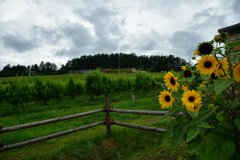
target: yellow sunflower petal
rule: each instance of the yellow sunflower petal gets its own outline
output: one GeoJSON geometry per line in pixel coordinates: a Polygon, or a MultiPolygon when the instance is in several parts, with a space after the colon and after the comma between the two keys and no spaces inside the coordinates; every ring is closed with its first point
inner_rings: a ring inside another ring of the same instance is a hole
{"type": "Polygon", "coordinates": [[[240,80],[240,64],[239,64],[234,68],[233,73],[233,75],[236,81],[239,82],[240,80]]]}
{"type": "Polygon", "coordinates": [[[189,91],[185,91],[183,94],[181,99],[184,106],[185,105],[186,107],[195,108],[193,107],[197,104],[201,104],[202,102],[201,103],[202,98],[200,97],[199,93],[193,90],[192,91],[188,90],[189,91]]]}
{"type": "Polygon", "coordinates": [[[185,108],[188,110],[194,112],[198,112],[199,110],[202,106],[201,104],[197,104],[193,107],[195,108],[187,107],[185,108]]]}
{"type": "Polygon", "coordinates": [[[185,66],[181,66],[182,70],[186,70],[188,68],[185,66]]]}
{"type": "Polygon", "coordinates": [[[171,93],[167,91],[166,92],[165,90],[161,92],[159,96],[159,103],[161,104],[161,108],[164,109],[168,109],[166,108],[172,107],[172,103],[176,100],[171,96],[171,93]]]}
{"type": "Polygon", "coordinates": [[[199,51],[200,50],[196,50],[194,53],[194,56],[198,55],[199,51]]]}
{"type": "Polygon", "coordinates": [[[218,63],[214,56],[205,55],[207,56],[202,56],[200,60],[198,60],[198,64],[196,66],[198,71],[199,70],[201,74],[207,75],[211,75],[217,68],[217,65],[218,63]]]}
{"type": "Polygon", "coordinates": [[[220,67],[216,70],[216,75],[219,76],[224,75],[224,71],[226,74],[228,67],[229,69],[228,61],[227,63],[227,58],[224,58],[221,62],[220,60],[221,68],[219,64],[218,66],[220,67]]]}
{"type": "Polygon", "coordinates": [[[184,91],[187,91],[188,90],[188,86],[184,86],[184,84],[182,87],[184,91]]]}
{"type": "Polygon", "coordinates": [[[172,90],[173,92],[177,92],[178,91],[179,83],[177,81],[178,77],[176,77],[170,72],[169,72],[164,76],[164,80],[166,83],[166,87],[168,87],[168,90],[172,90]]]}

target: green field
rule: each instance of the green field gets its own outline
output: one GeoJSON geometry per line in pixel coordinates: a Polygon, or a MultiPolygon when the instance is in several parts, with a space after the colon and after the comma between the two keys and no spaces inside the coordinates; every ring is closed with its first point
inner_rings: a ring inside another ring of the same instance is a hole
{"type": "MultiPolygon", "coordinates": [[[[117,126],[111,125],[111,136],[107,137],[106,126],[102,125],[96,127],[66,135],[23,147],[0,153],[0,159],[87,159],[172,159],[176,159],[187,156],[182,149],[182,145],[176,152],[171,154],[171,147],[169,141],[164,141],[164,134],[145,131],[117,126]]],[[[51,99],[46,105],[33,102],[26,103],[27,108],[25,109],[20,105],[11,105],[7,103],[0,104],[1,112],[2,113],[1,122],[4,128],[17,125],[69,115],[99,109],[104,107],[104,95],[99,96],[99,98],[92,101],[90,97],[86,95],[81,95],[71,99],[64,97],[60,100],[51,99]]],[[[100,113],[82,117],[26,129],[0,134],[0,139],[5,146],[27,140],[78,127],[103,120],[105,117],[105,113],[100,113]]],[[[158,101],[158,94],[163,89],[159,87],[147,92],[142,91],[138,96],[133,91],[129,92],[113,93],[109,95],[110,101],[110,105],[116,109],[145,110],[150,110],[161,111],[158,101]],[[131,97],[134,93],[137,101],[134,105],[132,101],[131,97]]],[[[174,117],[160,124],[161,116],[154,116],[119,113],[111,113],[111,118],[115,121],[162,128],[167,128],[168,124],[174,121],[174,117]]],[[[65,82],[69,79],[69,75],[57,75],[55,76],[38,76],[43,80],[55,80],[65,82]]],[[[107,74],[105,75],[114,78],[122,77],[135,79],[135,74],[107,74]]],[[[84,80],[87,76],[83,74],[72,75],[75,80],[80,79],[84,80]]],[[[12,80],[12,78],[1,78],[0,82],[12,80]]],[[[158,77],[161,73],[156,74],[149,74],[153,77],[158,77]]],[[[30,81],[32,77],[23,77],[30,81]]]]}
{"type": "MultiPolygon", "coordinates": [[[[39,76],[38,76],[41,81],[50,81],[54,80],[56,82],[62,82],[66,83],[69,79],[72,76],[75,81],[78,81],[85,82],[87,75],[88,74],[64,74],[62,75],[49,75],[43,76],[45,75],[39,76]]],[[[122,78],[129,79],[133,80],[135,77],[135,73],[101,73],[106,76],[113,79],[117,79],[122,78]]],[[[8,84],[9,79],[10,80],[12,81],[15,79],[19,77],[0,77],[0,84],[8,84]]],[[[163,77],[161,76],[165,73],[146,73],[153,78],[153,79],[163,77]]],[[[22,78],[26,80],[30,83],[32,83],[34,78],[33,76],[25,76],[22,78]]]]}

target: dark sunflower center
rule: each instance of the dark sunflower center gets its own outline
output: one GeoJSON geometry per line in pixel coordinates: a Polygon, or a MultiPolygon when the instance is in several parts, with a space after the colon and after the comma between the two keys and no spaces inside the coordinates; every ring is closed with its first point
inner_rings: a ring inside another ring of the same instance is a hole
{"type": "Polygon", "coordinates": [[[213,64],[209,61],[206,61],[204,64],[205,69],[206,68],[210,68],[212,65],[213,64]]]}
{"type": "Polygon", "coordinates": [[[200,45],[199,48],[199,52],[202,54],[206,55],[211,53],[213,49],[212,45],[208,43],[204,43],[200,45]]]}
{"type": "Polygon", "coordinates": [[[220,70],[222,67],[222,65],[220,65],[219,68],[220,70]]]}
{"type": "Polygon", "coordinates": [[[185,78],[189,77],[193,76],[192,75],[191,71],[187,70],[185,70],[184,73],[183,73],[185,78]]]}
{"type": "Polygon", "coordinates": [[[187,99],[191,102],[192,102],[196,99],[192,96],[191,96],[187,99]]]}
{"type": "Polygon", "coordinates": [[[213,74],[212,72],[211,77],[213,79],[218,79],[218,75],[217,77],[214,72],[213,74]]]}
{"type": "Polygon", "coordinates": [[[170,96],[165,96],[165,100],[168,102],[170,102],[170,96]]]}
{"type": "Polygon", "coordinates": [[[172,77],[170,80],[171,84],[174,85],[176,84],[176,82],[174,78],[172,77]]]}

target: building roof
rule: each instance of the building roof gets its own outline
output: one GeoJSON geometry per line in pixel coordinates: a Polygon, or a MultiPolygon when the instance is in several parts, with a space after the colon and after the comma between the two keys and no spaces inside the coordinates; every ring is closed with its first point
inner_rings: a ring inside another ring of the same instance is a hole
{"type": "Polygon", "coordinates": [[[227,32],[231,35],[236,33],[240,33],[240,23],[233,25],[223,28],[219,29],[218,31],[219,33],[223,32],[227,32]]]}

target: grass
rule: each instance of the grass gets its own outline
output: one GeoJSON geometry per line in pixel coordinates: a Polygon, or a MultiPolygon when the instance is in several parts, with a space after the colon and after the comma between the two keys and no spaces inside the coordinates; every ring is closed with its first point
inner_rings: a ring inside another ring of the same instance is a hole
{"type": "MultiPolygon", "coordinates": [[[[111,127],[111,135],[109,138],[106,133],[106,126],[101,125],[96,127],[62,136],[8,151],[0,153],[0,159],[41,159],[45,160],[64,159],[79,159],[100,160],[111,159],[118,160],[123,159],[127,160],[134,159],[176,159],[186,156],[181,147],[175,153],[171,153],[171,146],[169,141],[163,141],[164,134],[134,129],[113,125],[111,127]]],[[[69,115],[99,109],[104,107],[104,94],[92,102],[90,97],[83,95],[70,100],[66,97],[60,101],[52,99],[46,106],[38,103],[32,102],[26,104],[27,108],[23,109],[21,105],[15,106],[6,104],[0,104],[1,112],[1,123],[4,128],[17,125],[69,115]]],[[[11,144],[71,129],[92,123],[102,121],[105,117],[105,113],[99,113],[73,119],[21,130],[0,134],[0,140],[5,146],[11,144]]],[[[157,96],[162,89],[156,88],[148,92],[140,92],[140,95],[135,95],[136,103],[134,104],[131,99],[132,93],[116,93],[109,95],[111,108],[119,109],[142,110],[161,110],[157,96]]],[[[161,128],[167,128],[172,121],[168,120],[160,124],[161,116],[154,116],[133,114],[117,113],[113,112],[110,117],[116,121],[161,128]]]]}
{"type": "MultiPolygon", "coordinates": [[[[176,159],[181,156],[179,151],[170,156],[170,142],[163,143],[164,134],[157,133],[116,126],[115,125],[111,126],[111,135],[109,138],[106,134],[106,127],[102,125],[96,127],[66,135],[61,137],[55,138],[34,144],[8,151],[0,153],[0,159],[81,159],[153,159],[162,157],[166,159],[176,159]]],[[[99,113],[97,114],[91,115],[60,122],[53,123],[27,129],[1,134],[1,141],[6,145],[12,144],[66,130],[103,120],[105,117],[104,113],[99,113]]],[[[31,107],[27,113],[23,112],[15,113],[15,115],[7,116],[0,118],[4,128],[7,127],[46,119],[68,115],[98,109],[104,107],[104,100],[102,96],[102,104],[83,106],[79,105],[79,97],[73,100],[63,101],[63,105],[69,102],[71,107],[58,107],[53,105],[53,108],[31,112],[31,107]]],[[[158,96],[152,96],[150,93],[147,97],[143,96],[136,96],[136,101],[135,105],[131,100],[131,97],[127,100],[123,98],[124,101],[112,102],[111,99],[118,95],[110,96],[110,102],[112,107],[122,109],[156,110],[161,110],[157,100],[158,96]]],[[[160,116],[139,115],[135,114],[111,113],[111,117],[116,121],[162,128],[166,128],[171,121],[166,121],[159,125],[160,116]]],[[[48,107],[52,106],[50,103],[48,107]]]]}

